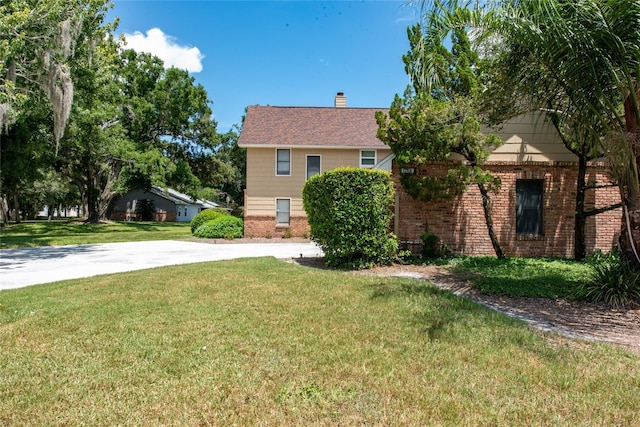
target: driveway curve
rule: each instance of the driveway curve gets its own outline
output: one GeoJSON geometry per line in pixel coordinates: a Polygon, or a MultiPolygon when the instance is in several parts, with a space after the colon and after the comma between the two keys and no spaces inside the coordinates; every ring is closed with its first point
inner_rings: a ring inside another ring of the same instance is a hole
{"type": "Polygon", "coordinates": [[[168,240],[170,241],[154,241],[119,243],[73,245],[69,246],[20,248],[0,251],[0,290],[12,289],[51,282],[165,266],[211,261],[228,260],[238,258],[272,256],[276,258],[290,258],[323,256],[321,249],[313,243],[252,243],[216,244],[168,240]]]}

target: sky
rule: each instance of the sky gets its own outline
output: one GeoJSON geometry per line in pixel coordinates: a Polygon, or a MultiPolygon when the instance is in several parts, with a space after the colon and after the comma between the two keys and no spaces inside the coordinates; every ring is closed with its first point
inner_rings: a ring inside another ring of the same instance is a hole
{"type": "Polygon", "coordinates": [[[165,61],[165,65],[186,69],[207,91],[220,132],[226,132],[235,124],[240,125],[246,107],[252,105],[332,107],[336,92],[345,92],[348,107],[389,107],[395,94],[402,94],[409,82],[401,58],[409,48],[406,32],[407,27],[416,23],[418,14],[415,6],[408,6],[406,0],[365,1],[251,1],[113,0],[114,5],[107,17],[107,23],[119,18],[116,34],[124,34],[129,48],[152,53],[165,61]]]}

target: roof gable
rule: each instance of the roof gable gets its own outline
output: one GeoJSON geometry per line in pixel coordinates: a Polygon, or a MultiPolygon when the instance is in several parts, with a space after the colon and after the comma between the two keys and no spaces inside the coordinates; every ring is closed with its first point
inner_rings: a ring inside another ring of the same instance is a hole
{"type": "Polygon", "coordinates": [[[250,106],[247,111],[238,143],[241,147],[254,146],[304,146],[348,148],[388,147],[376,137],[378,126],[374,116],[376,111],[389,112],[386,108],[341,108],[319,107],[290,107],[250,106]]]}

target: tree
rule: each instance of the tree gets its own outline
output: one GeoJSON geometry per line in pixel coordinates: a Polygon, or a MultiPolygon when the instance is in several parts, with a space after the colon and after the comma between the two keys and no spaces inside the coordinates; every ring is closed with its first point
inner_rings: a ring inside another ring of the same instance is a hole
{"type": "Polygon", "coordinates": [[[58,1],[13,0],[0,4],[0,77],[0,126],[6,131],[9,124],[15,120],[26,99],[39,90],[45,94],[53,110],[53,134],[56,147],[62,136],[72,108],[73,92],[70,61],[75,54],[75,50],[90,33],[89,28],[101,25],[104,16],[110,6],[109,0],[80,0],[58,1]]]}
{"type": "Polygon", "coordinates": [[[488,234],[497,257],[505,257],[493,226],[491,192],[498,191],[500,180],[480,168],[493,149],[503,143],[496,135],[484,135],[481,131],[481,118],[479,112],[481,83],[480,78],[481,65],[476,53],[472,51],[468,37],[463,30],[454,31],[452,39],[453,45],[451,52],[447,51],[440,41],[429,34],[423,35],[418,25],[408,30],[412,50],[404,57],[407,71],[421,73],[415,77],[411,74],[413,89],[408,89],[403,98],[396,96],[390,108],[388,116],[381,112],[375,113],[379,128],[377,137],[389,145],[400,167],[416,167],[431,161],[448,161],[446,177],[421,176],[410,174],[401,176],[401,182],[408,195],[425,201],[451,199],[460,195],[472,184],[477,185],[482,198],[482,203],[488,234]],[[464,161],[452,161],[451,154],[461,155],[464,161]],[[423,78],[426,67],[430,69],[428,78],[423,78]],[[428,64],[428,58],[437,58],[428,64]]]}
{"type": "Polygon", "coordinates": [[[450,29],[472,26],[481,30],[479,40],[512,53],[511,59],[523,58],[527,61],[516,61],[511,69],[516,71],[514,93],[527,93],[539,106],[555,105],[559,97],[568,99],[564,110],[558,110],[562,116],[589,120],[592,140],[602,142],[603,148],[619,186],[624,212],[623,224],[619,243],[627,260],[640,267],[639,245],[640,241],[640,193],[638,164],[640,160],[639,127],[640,117],[638,76],[640,72],[640,2],[629,0],[582,0],[570,2],[558,0],[498,0],[486,2],[477,2],[473,8],[457,9],[457,1],[426,1],[424,5],[427,12],[428,26],[442,36],[450,29]],[[598,137],[603,133],[607,135],[603,138],[598,137]]]}

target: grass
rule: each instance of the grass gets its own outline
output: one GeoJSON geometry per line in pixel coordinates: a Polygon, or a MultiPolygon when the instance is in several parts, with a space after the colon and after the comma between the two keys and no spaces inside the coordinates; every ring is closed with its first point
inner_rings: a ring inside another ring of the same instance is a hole
{"type": "Polygon", "coordinates": [[[574,342],[533,332],[521,323],[419,281],[373,277],[301,267],[267,258],[178,266],[83,279],[0,292],[0,425],[457,425],[634,425],[640,410],[640,357],[606,344],[574,342]]]}
{"type": "Polygon", "coordinates": [[[468,277],[472,279],[473,287],[486,294],[493,295],[504,295],[524,297],[561,298],[572,299],[576,297],[577,287],[581,284],[590,281],[593,270],[589,264],[566,259],[532,258],[509,258],[499,259],[495,257],[478,256],[476,257],[454,257],[449,260],[448,264],[453,272],[468,277]]]}
{"type": "Polygon", "coordinates": [[[191,237],[190,223],[164,222],[113,222],[101,224],[85,224],[81,221],[71,220],[62,220],[60,221],[30,221],[4,226],[0,231],[0,249],[23,247],[44,246],[57,246],[79,244],[140,241],[185,239],[191,237]]]}

